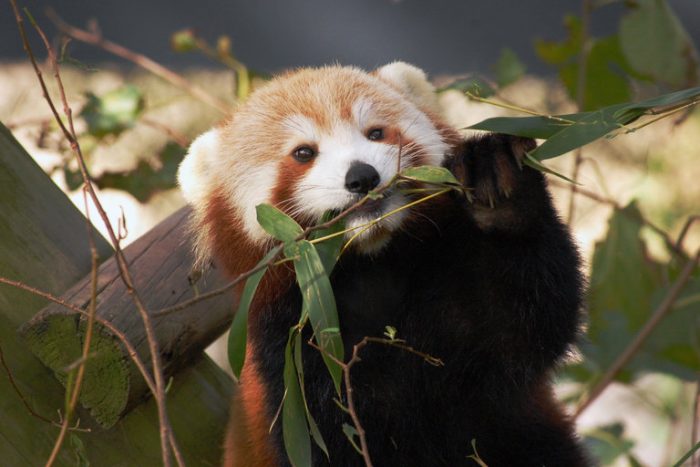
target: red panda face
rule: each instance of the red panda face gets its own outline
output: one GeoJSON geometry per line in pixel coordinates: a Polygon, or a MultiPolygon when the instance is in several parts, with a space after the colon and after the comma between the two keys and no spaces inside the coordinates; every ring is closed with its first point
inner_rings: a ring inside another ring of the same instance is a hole
{"type": "MultiPolygon", "coordinates": [[[[299,70],[275,79],[252,94],[225,124],[199,137],[194,143],[180,169],[178,177],[185,196],[195,209],[195,215],[205,231],[213,228],[205,213],[212,198],[224,198],[231,215],[251,243],[260,244],[270,239],[257,223],[255,207],[262,203],[274,204],[305,226],[314,225],[326,211],[339,212],[358,201],[370,191],[389,182],[400,170],[412,166],[441,164],[454,132],[437,119],[435,95],[423,72],[409,65],[398,62],[385,66],[373,74],[349,67],[331,67],[299,70]]],[[[355,241],[359,252],[373,252],[379,250],[390,240],[391,234],[402,227],[409,211],[403,210],[389,216],[362,232],[355,241]]],[[[409,201],[399,193],[389,191],[383,199],[368,203],[346,219],[346,228],[358,228],[405,205],[409,201]]],[[[207,250],[207,233],[202,233],[199,247],[207,250]]]]}

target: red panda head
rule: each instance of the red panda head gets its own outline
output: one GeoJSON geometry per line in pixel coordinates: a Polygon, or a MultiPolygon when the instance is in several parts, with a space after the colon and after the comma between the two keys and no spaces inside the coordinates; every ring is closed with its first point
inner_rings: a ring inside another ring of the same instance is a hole
{"type": "MultiPolygon", "coordinates": [[[[200,260],[232,247],[233,243],[262,248],[270,238],[256,221],[256,206],[262,203],[273,204],[289,214],[304,226],[315,224],[326,211],[340,211],[356,202],[371,190],[391,180],[398,170],[418,165],[440,165],[456,136],[454,131],[439,120],[435,92],[422,70],[401,62],[395,62],[370,73],[349,67],[332,66],[315,69],[301,69],[276,78],[254,92],[227,122],[196,138],[179,170],[178,179],[186,199],[194,208],[197,237],[196,242],[200,260]]],[[[391,234],[401,228],[408,214],[406,209],[390,216],[363,232],[355,241],[357,250],[365,253],[378,251],[389,241],[391,234]]],[[[407,203],[402,194],[394,193],[347,217],[346,228],[358,227],[407,203]]]]}

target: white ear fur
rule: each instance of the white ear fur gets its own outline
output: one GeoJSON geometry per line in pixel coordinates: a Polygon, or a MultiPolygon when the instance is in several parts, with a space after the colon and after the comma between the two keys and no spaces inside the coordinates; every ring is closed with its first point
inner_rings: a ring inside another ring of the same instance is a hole
{"type": "Polygon", "coordinates": [[[440,114],[440,110],[434,86],[429,82],[424,71],[410,64],[401,61],[397,61],[386,65],[378,69],[377,73],[380,78],[390,83],[420,107],[432,111],[440,114]]]}
{"type": "Polygon", "coordinates": [[[219,137],[218,130],[212,129],[197,137],[191,145],[186,156],[180,164],[177,175],[178,183],[185,198],[188,203],[196,205],[200,203],[207,195],[210,187],[212,183],[210,158],[216,157],[219,149],[219,137]]]}

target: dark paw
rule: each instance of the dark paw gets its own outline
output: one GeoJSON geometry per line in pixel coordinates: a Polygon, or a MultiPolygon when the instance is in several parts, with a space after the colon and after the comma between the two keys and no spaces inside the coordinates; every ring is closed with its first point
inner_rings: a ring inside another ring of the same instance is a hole
{"type": "Polygon", "coordinates": [[[533,150],[537,145],[532,139],[499,134],[488,134],[465,140],[457,150],[449,168],[468,190],[467,195],[478,205],[483,205],[494,208],[502,200],[511,197],[519,187],[524,172],[523,161],[527,152],[533,150]]]}

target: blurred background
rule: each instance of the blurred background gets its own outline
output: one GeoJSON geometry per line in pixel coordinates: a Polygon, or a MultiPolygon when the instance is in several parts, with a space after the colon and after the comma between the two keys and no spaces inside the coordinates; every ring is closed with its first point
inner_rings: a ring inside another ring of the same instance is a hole
{"type": "MultiPolygon", "coordinates": [[[[696,0],[471,1],[377,0],[245,1],[151,2],[64,0],[28,0],[23,4],[49,34],[60,54],[68,98],[76,113],[81,145],[114,224],[123,211],[129,230],[127,245],[184,204],[174,184],[175,171],[191,139],[223,118],[221,107],[231,107],[274,73],[293,67],[338,63],[372,69],[394,60],[406,60],[426,70],[438,87],[445,117],[459,129],[496,115],[523,115],[519,107],[545,115],[585,111],[698,86],[698,45],[700,41],[700,3],[696,0]],[[188,86],[173,85],[163,73],[143,68],[147,57],[181,75],[188,86]],[[126,58],[116,56],[114,44],[130,50],[126,58]],[[210,99],[193,96],[192,86],[204,90],[210,99]]],[[[700,246],[700,228],[691,226],[680,242],[687,221],[700,212],[700,113],[690,104],[645,127],[588,145],[578,154],[568,154],[546,162],[551,169],[579,180],[581,192],[572,198],[571,185],[554,176],[550,178],[557,205],[571,227],[585,257],[591,284],[589,335],[558,377],[557,392],[573,412],[646,322],[666,294],[684,265],[700,246]]],[[[700,369],[700,278],[696,270],[668,316],[611,385],[577,419],[580,432],[603,465],[672,466],[697,440],[697,388],[700,369]]],[[[6,7],[0,17],[0,119],[82,211],[81,181],[70,150],[54,124],[23,50],[12,13],[6,7]]],[[[210,353],[223,367],[227,365],[223,343],[211,347],[210,353]]],[[[31,41],[41,58],[46,54],[34,33],[31,41]]]]}

